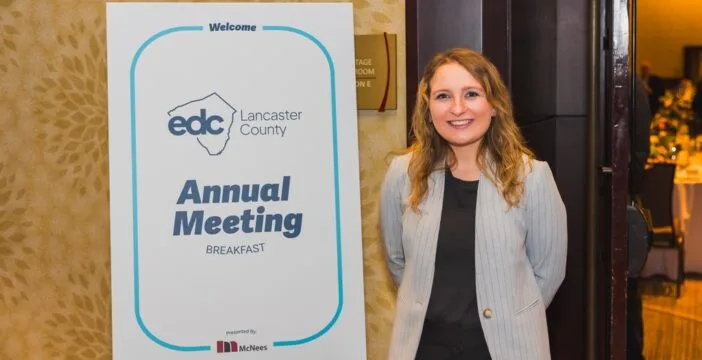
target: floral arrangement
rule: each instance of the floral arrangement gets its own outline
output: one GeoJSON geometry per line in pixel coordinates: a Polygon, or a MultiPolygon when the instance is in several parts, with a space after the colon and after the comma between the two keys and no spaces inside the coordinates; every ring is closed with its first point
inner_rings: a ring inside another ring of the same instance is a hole
{"type": "Polygon", "coordinates": [[[687,80],[682,80],[675,91],[667,90],[664,95],[660,98],[660,106],[658,111],[654,116],[650,125],[650,151],[649,162],[675,162],[679,152],[687,143],[686,139],[689,139],[689,123],[694,121],[694,113],[692,107],[692,103],[696,90],[691,81],[687,80]]]}

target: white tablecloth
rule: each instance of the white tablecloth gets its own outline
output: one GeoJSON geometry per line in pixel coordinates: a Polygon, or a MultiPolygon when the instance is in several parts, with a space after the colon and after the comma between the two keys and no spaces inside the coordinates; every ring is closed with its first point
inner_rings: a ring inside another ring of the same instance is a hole
{"type": "MultiPolygon", "coordinates": [[[[702,274],[702,183],[695,180],[681,180],[676,180],[673,198],[673,210],[674,216],[682,219],[681,229],[684,235],[685,246],[684,269],[685,273],[693,273],[702,274]]],[[[642,278],[657,275],[662,275],[674,280],[677,273],[677,251],[669,249],[652,248],[645,266],[641,274],[642,278]]]]}

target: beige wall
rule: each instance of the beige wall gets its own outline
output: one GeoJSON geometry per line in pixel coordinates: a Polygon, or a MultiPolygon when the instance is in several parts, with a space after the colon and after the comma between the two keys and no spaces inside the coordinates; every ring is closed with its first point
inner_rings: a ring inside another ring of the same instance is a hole
{"type": "Polygon", "coordinates": [[[636,72],[638,72],[642,61],[651,61],[654,74],[666,77],[682,77],[684,69],[683,46],[702,46],[702,0],[637,0],[637,63],[636,72]]]}
{"type": "MultiPolygon", "coordinates": [[[[111,359],[110,269],[107,148],[105,35],[105,6],[102,0],[0,0],[0,187],[0,360],[47,359],[111,359]]],[[[370,111],[359,113],[364,259],[368,349],[369,359],[384,360],[393,313],[394,298],[390,281],[384,266],[382,248],[377,231],[377,196],[386,165],[384,158],[388,151],[404,146],[405,122],[405,57],[404,0],[355,0],[354,5],[356,34],[388,32],[398,34],[398,110],[381,114],[370,111]]]]}

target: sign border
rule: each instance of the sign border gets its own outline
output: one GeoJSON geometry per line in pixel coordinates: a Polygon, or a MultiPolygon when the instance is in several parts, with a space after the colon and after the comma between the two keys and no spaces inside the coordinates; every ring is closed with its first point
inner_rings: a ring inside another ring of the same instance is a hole
{"type": "MultiPolygon", "coordinates": [[[[135,314],[138,325],[146,336],[155,343],[167,349],[184,352],[209,351],[213,348],[209,345],[193,346],[183,346],[171,344],[159,338],[148,329],[141,317],[139,277],[139,232],[137,170],[136,129],[136,104],[135,77],[138,61],[147,47],[160,38],[177,32],[194,31],[204,31],[204,26],[179,26],[163,30],[149,37],[137,50],[132,60],[130,70],[130,104],[131,126],[131,155],[133,246],[134,276],[134,298],[135,314]]],[[[325,46],[316,38],[310,34],[298,28],[287,26],[269,26],[263,25],[263,31],[279,31],[291,33],[301,36],[315,44],[322,52],[329,66],[330,82],[333,155],[336,241],[338,303],[336,310],[330,321],[316,333],[300,339],[275,341],[272,346],[277,347],[300,345],[314,341],[329,331],[336,323],[342,313],[344,295],[341,238],[341,223],[339,185],[336,90],[335,68],[333,59],[325,46]]]]}

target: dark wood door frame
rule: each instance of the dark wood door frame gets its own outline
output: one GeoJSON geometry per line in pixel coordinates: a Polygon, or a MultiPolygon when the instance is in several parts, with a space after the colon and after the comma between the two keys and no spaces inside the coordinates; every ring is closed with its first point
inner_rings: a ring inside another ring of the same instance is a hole
{"type": "Polygon", "coordinates": [[[607,312],[607,304],[604,296],[608,293],[606,281],[601,281],[606,277],[608,265],[604,260],[607,256],[604,250],[607,246],[609,230],[609,210],[604,203],[602,198],[609,199],[609,194],[601,189],[610,185],[608,178],[602,178],[602,167],[606,162],[604,138],[606,125],[603,120],[605,116],[605,105],[604,86],[606,77],[602,65],[605,61],[603,34],[607,32],[604,24],[605,14],[604,0],[589,0],[588,29],[588,80],[587,153],[586,168],[587,174],[586,233],[585,250],[586,275],[585,294],[586,298],[585,339],[586,360],[606,359],[606,322],[601,320],[601,315],[607,312]]]}
{"type": "Polygon", "coordinates": [[[609,145],[604,154],[609,154],[609,161],[611,165],[610,212],[609,274],[608,339],[608,352],[610,360],[625,360],[627,355],[626,350],[626,336],[627,332],[626,311],[628,253],[627,222],[626,210],[628,198],[629,150],[630,134],[629,130],[632,83],[629,58],[630,48],[630,28],[628,0],[606,0],[606,22],[605,67],[606,71],[605,92],[607,101],[605,123],[607,127],[605,132],[609,145]]]}
{"type": "Polygon", "coordinates": [[[630,49],[630,29],[628,0],[590,0],[590,22],[588,72],[588,145],[587,260],[587,322],[586,347],[588,360],[608,359],[613,360],[626,360],[626,337],[627,331],[626,310],[628,250],[626,206],[628,199],[629,119],[631,80],[629,59],[630,49]]]}

